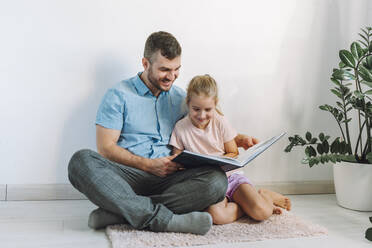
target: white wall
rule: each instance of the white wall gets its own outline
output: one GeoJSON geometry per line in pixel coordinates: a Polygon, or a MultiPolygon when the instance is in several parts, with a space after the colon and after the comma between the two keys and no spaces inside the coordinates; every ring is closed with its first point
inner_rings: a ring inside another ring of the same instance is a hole
{"type": "MultiPolygon", "coordinates": [[[[263,139],[283,131],[293,134],[311,130],[316,132],[325,131],[330,134],[339,134],[330,116],[317,109],[320,104],[333,102],[333,98],[328,90],[331,69],[338,64],[338,50],[349,46],[352,40],[356,39],[360,28],[372,24],[372,3],[367,0],[330,0],[202,1],[198,0],[126,1],[72,0],[56,1],[39,0],[27,1],[0,1],[0,132],[0,184],[32,184],[67,183],[67,164],[73,152],[81,148],[95,148],[95,128],[94,124],[96,109],[106,89],[121,80],[132,76],[141,69],[141,57],[145,40],[151,32],[161,30],[169,31],[177,37],[183,48],[181,77],[175,82],[183,88],[195,74],[209,73],[218,80],[221,91],[221,105],[224,112],[239,131],[263,139]]],[[[288,140],[283,139],[263,155],[255,160],[247,170],[249,177],[256,182],[281,181],[327,180],[332,178],[331,166],[318,166],[312,169],[300,164],[302,150],[288,154],[283,152],[288,140]]]]}

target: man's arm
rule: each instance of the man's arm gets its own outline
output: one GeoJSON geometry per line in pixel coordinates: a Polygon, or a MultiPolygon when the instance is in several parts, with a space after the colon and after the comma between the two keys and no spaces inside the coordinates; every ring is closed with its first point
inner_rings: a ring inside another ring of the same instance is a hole
{"type": "Polygon", "coordinates": [[[255,138],[242,134],[238,134],[235,138],[235,141],[238,147],[242,147],[246,150],[250,147],[260,142],[259,141],[259,140],[255,138]]]}
{"type": "Polygon", "coordinates": [[[179,166],[178,164],[171,161],[175,156],[172,156],[154,159],[150,159],[138,156],[133,154],[127,150],[117,145],[117,142],[120,136],[120,130],[109,129],[96,124],[96,141],[98,153],[104,157],[115,162],[128,166],[142,170],[161,177],[164,177],[178,170],[179,166]]]}

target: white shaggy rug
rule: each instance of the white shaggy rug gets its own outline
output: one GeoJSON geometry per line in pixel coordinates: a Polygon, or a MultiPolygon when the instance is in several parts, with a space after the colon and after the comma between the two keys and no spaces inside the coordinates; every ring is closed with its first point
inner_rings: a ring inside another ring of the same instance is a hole
{"type": "Polygon", "coordinates": [[[212,244],[230,243],[256,241],[270,239],[279,239],[314,236],[327,234],[327,230],[323,227],[306,222],[300,218],[289,212],[283,211],[283,215],[274,215],[264,222],[256,222],[249,218],[244,217],[231,224],[221,225],[214,225],[208,233],[203,236],[191,234],[175,233],[157,233],[149,231],[139,231],[132,228],[127,225],[114,225],[106,227],[106,232],[112,243],[112,248],[139,248],[162,247],[169,247],[192,246],[212,244]]]}

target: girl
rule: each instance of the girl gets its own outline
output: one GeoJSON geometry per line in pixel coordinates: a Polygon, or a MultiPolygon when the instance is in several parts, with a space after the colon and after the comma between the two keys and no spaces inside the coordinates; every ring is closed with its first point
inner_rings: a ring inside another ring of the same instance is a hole
{"type": "MultiPolygon", "coordinates": [[[[189,111],[188,115],[177,123],[172,133],[170,143],[173,147],[173,153],[178,154],[184,149],[195,152],[212,155],[234,157],[238,155],[238,149],[234,139],[237,133],[217,108],[218,98],[217,84],[211,76],[207,75],[193,77],[188,86],[186,101],[189,111]]],[[[251,182],[244,176],[242,171],[232,171],[227,174],[228,178],[228,187],[225,199],[223,201],[209,207],[206,211],[210,213],[213,219],[213,224],[225,224],[233,222],[245,214],[256,220],[261,221],[267,219],[273,214],[282,214],[281,207],[290,210],[291,206],[290,199],[278,193],[263,189],[256,191],[251,182]]]]}

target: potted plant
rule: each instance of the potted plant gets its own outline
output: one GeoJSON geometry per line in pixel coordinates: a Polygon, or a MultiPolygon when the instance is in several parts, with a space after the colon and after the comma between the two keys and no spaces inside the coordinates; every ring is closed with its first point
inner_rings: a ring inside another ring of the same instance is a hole
{"type": "Polygon", "coordinates": [[[324,104],[318,107],[322,110],[330,113],[334,120],[340,132],[340,136],[330,141],[330,136],[321,133],[315,138],[310,132],[306,132],[305,136],[295,135],[289,138],[289,144],[285,149],[286,152],[290,152],[294,146],[304,146],[305,157],[301,162],[310,166],[331,162],[335,164],[333,167],[335,188],[338,204],[347,208],[364,211],[372,211],[372,194],[369,192],[372,187],[372,135],[371,131],[372,127],[372,27],[365,27],[359,32],[360,39],[351,43],[350,50],[339,50],[340,61],[337,68],[333,69],[331,80],[333,87],[330,91],[337,97],[335,105],[324,104]]]}

